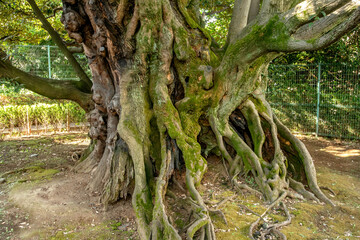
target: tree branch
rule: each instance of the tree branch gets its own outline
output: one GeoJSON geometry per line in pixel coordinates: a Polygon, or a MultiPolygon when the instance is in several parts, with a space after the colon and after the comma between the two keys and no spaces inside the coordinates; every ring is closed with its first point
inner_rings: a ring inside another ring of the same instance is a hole
{"type": "Polygon", "coordinates": [[[252,20],[256,18],[256,17],[259,13],[260,7],[260,0],[252,0],[251,3],[249,11],[248,19],[247,21],[248,23],[252,21],[252,20]]]}
{"type": "Polygon", "coordinates": [[[230,22],[228,35],[227,42],[226,46],[227,45],[233,41],[243,28],[245,28],[248,22],[249,11],[250,9],[251,4],[252,0],[235,0],[233,12],[231,22],[230,22]]]}
{"type": "Polygon", "coordinates": [[[267,15],[270,11],[270,2],[272,1],[268,0],[263,0],[261,6],[260,14],[263,15],[267,15]]]}
{"type": "Polygon", "coordinates": [[[74,101],[78,103],[86,112],[90,111],[92,107],[92,103],[91,96],[90,92],[86,92],[79,90],[85,88],[81,85],[84,83],[80,81],[66,80],[58,80],[43,78],[29,74],[13,66],[10,61],[6,59],[6,54],[0,50],[0,77],[8,78],[17,82],[21,84],[26,88],[39,94],[52,99],[65,99],[74,101]]]}
{"type": "Polygon", "coordinates": [[[274,51],[290,52],[293,51],[307,51],[320,49],[330,45],[335,42],[339,39],[345,34],[359,25],[360,21],[360,3],[352,1],[333,12],[329,15],[325,17],[321,18],[313,23],[314,26],[304,25],[300,28],[293,34],[285,44],[272,46],[267,49],[274,51]]]}
{"type": "Polygon", "coordinates": [[[47,17],[46,18],[46,19],[50,18],[55,17],[57,12],[63,10],[63,8],[62,7],[58,7],[53,9],[53,14],[47,17]]]}
{"type": "Polygon", "coordinates": [[[233,41],[239,34],[241,30],[245,28],[248,22],[249,10],[250,10],[251,0],[235,0],[233,12],[229,28],[229,31],[227,41],[227,45],[233,41]]]}
{"type": "MultiPolygon", "coordinates": [[[[323,17],[324,12],[327,15],[333,12],[347,4],[353,1],[349,0],[329,0],[317,1],[311,0],[307,0],[298,4],[293,8],[288,11],[281,16],[284,20],[285,25],[294,32],[299,28],[304,25],[314,21],[318,18],[323,17]]],[[[352,4],[355,5],[354,1],[352,4]]]]}
{"type": "Polygon", "coordinates": [[[42,23],[44,28],[50,35],[52,39],[66,57],[76,73],[80,80],[84,82],[89,90],[91,89],[92,85],[92,83],[80,65],[69,50],[67,48],[62,40],[60,36],[53,28],[42,13],[41,11],[36,4],[34,0],[27,0],[28,2],[31,6],[34,12],[37,17],[42,23]]]}
{"type": "Polygon", "coordinates": [[[84,51],[83,47],[81,46],[76,47],[78,46],[70,46],[72,47],[68,47],[68,50],[72,53],[83,53],[84,51]]]}
{"type": "Polygon", "coordinates": [[[3,41],[4,39],[4,41],[15,36],[11,35],[5,35],[7,36],[2,36],[0,39],[0,41],[3,41]]]}
{"type": "Polygon", "coordinates": [[[320,37],[326,33],[330,31],[335,27],[341,22],[343,22],[355,11],[354,6],[350,5],[352,4],[348,4],[343,7],[339,9],[338,9],[330,14],[316,19],[315,21],[302,26],[292,35],[293,38],[301,40],[316,39],[314,38],[320,37]]]}
{"type": "Polygon", "coordinates": [[[18,8],[16,8],[7,2],[1,1],[0,2],[0,6],[3,5],[1,8],[3,9],[10,8],[15,13],[18,15],[19,13],[23,15],[28,17],[32,17],[31,14],[32,16],[31,12],[26,12],[18,8]]]}

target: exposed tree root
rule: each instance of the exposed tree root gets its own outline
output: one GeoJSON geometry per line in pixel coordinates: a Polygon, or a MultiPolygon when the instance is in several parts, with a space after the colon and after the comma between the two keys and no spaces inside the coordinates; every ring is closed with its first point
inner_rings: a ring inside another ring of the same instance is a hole
{"type": "Polygon", "coordinates": [[[214,227],[211,220],[208,209],[202,198],[199,193],[196,189],[193,183],[194,183],[191,176],[187,172],[186,176],[187,180],[187,185],[189,190],[192,197],[193,198],[189,198],[190,202],[193,206],[194,216],[196,216],[197,220],[188,228],[187,233],[187,239],[193,239],[194,236],[197,231],[200,230],[202,236],[204,230],[204,232],[207,240],[208,239],[216,239],[215,234],[214,227]]]}
{"type": "Polygon", "coordinates": [[[295,190],[295,191],[303,196],[307,199],[309,200],[313,200],[317,202],[319,202],[318,198],[312,193],[306,190],[303,184],[294,180],[291,178],[289,178],[290,187],[295,190]]]}
{"type": "Polygon", "coordinates": [[[317,198],[324,202],[333,206],[335,206],[335,205],[330,199],[326,197],[322,191],[320,189],[317,183],[315,166],[314,165],[312,158],[310,154],[303,143],[297,138],[293,135],[291,133],[289,129],[278,120],[276,116],[274,116],[274,119],[277,126],[279,130],[279,134],[285,139],[289,141],[292,145],[297,153],[303,164],[305,171],[308,185],[310,189],[315,195],[317,198]]]}
{"type": "Polygon", "coordinates": [[[238,204],[238,206],[248,211],[256,216],[258,216],[261,220],[265,221],[261,215],[255,212],[246,206],[242,204],[238,204]]]}
{"type": "MultiPolygon", "coordinates": [[[[284,170],[280,176],[276,175],[280,169],[278,162],[279,161],[284,160],[280,157],[278,161],[277,157],[281,156],[281,154],[276,154],[273,162],[274,166],[272,166],[268,163],[266,163],[263,159],[258,157],[253,151],[239,136],[237,132],[228,125],[228,123],[225,123],[225,128],[221,129],[221,123],[214,117],[212,117],[210,122],[213,129],[214,129],[215,135],[220,135],[216,137],[221,145],[221,141],[222,135],[230,140],[231,145],[235,149],[237,154],[241,157],[242,161],[244,162],[245,168],[251,169],[251,171],[257,184],[267,200],[273,201],[277,198],[279,193],[279,189],[283,188],[287,184],[284,180],[284,170]],[[270,165],[275,171],[274,174],[269,174],[270,172],[266,169],[270,169],[270,165]]],[[[231,169],[231,164],[237,163],[230,157],[226,160],[228,160],[231,169]]],[[[226,149],[223,149],[222,152],[226,152],[226,149]]]]}
{"type": "Polygon", "coordinates": [[[232,200],[238,195],[232,195],[222,200],[217,203],[213,203],[208,201],[203,201],[206,203],[211,205],[211,208],[208,208],[210,213],[218,215],[223,221],[227,226],[228,224],[228,223],[224,214],[220,209],[221,206],[227,202],[232,200]]]}
{"type": "Polygon", "coordinates": [[[325,186],[320,186],[320,189],[326,190],[330,192],[332,195],[336,196],[335,192],[330,188],[325,186]]]}
{"type": "Polygon", "coordinates": [[[104,183],[104,191],[101,196],[101,202],[105,204],[111,203],[115,203],[119,199],[126,199],[129,192],[130,185],[134,177],[134,169],[133,164],[131,160],[127,146],[123,140],[118,139],[112,159],[110,164],[109,175],[105,175],[102,180],[104,183]]]}
{"type": "Polygon", "coordinates": [[[288,197],[293,199],[297,199],[302,201],[306,199],[303,197],[304,196],[296,192],[292,191],[291,192],[291,188],[288,192],[288,197]]]}
{"type": "Polygon", "coordinates": [[[239,108],[245,120],[252,123],[248,126],[236,118],[236,116],[232,116],[231,124],[227,121],[222,121],[216,118],[216,113],[210,117],[210,124],[216,137],[219,148],[224,158],[229,165],[229,171],[224,162],[224,166],[233,184],[238,188],[242,187],[246,188],[248,187],[237,184],[236,177],[240,172],[245,172],[250,170],[255,180],[266,200],[272,202],[280,196],[279,192],[286,191],[291,187],[299,193],[309,199],[320,200],[333,205],[333,204],[321,191],[316,182],[316,173],[311,157],[302,143],[290,133],[286,127],[282,125],[273,113],[269,104],[268,104],[260,90],[256,90],[251,97],[242,104],[239,108]],[[288,175],[287,170],[288,159],[284,156],[278,135],[290,142],[290,143],[296,151],[298,158],[302,159],[303,168],[306,174],[309,187],[313,193],[307,191],[301,183],[294,180],[288,175]],[[245,141],[240,136],[240,132],[244,130],[238,128],[241,124],[241,127],[247,126],[251,134],[251,142],[245,141]],[[262,154],[265,144],[273,153],[272,158],[266,160],[262,154]],[[227,143],[237,152],[233,158],[226,148],[223,138],[228,139],[227,143]]]}
{"type": "Polygon", "coordinates": [[[0,178],[5,178],[11,175],[15,174],[22,173],[38,169],[39,168],[41,167],[24,167],[26,168],[22,168],[8,171],[0,175],[0,178]]]}
{"type": "Polygon", "coordinates": [[[173,170],[171,167],[172,157],[172,153],[171,149],[165,136],[167,136],[165,132],[162,132],[160,136],[161,142],[161,150],[162,162],[160,172],[158,177],[156,181],[155,200],[153,212],[152,216],[154,220],[152,221],[151,232],[151,238],[149,238],[153,240],[164,239],[182,239],[174,227],[170,222],[166,213],[165,208],[164,202],[167,185],[169,180],[172,175],[173,170]]]}
{"type": "Polygon", "coordinates": [[[186,191],[181,184],[177,181],[175,177],[173,175],[172,180],[172,181],[181,191],[186,192],[186,191]]]}
{"type": "MultiPolygon", "coordinates": [[[[246,184],[240,183],[237,181],[237,178],[240,173],[240,171],[239,169],[234,173],[232,175],[228,172],[235,172],[231,170],[229,171],[223,158],[223,165],[226,172],[229,180],[232,185],[238,192],[242,194],[242,190],[245,190],[261,197],[262,195],[262,193],[257,190],[250,187],[246,184]]],[[[238,166],[241,170],[243,167],[242,162],[239,162],[239,156],[237,155],[231,167],[234,168],[234,166],[238,166]]]]}
{"type": "Polygon", "coordinates": [[[217,209],[213,210],[214,209],[209,209],[209,212],[217,215],[222,219],[226,226],[227,224],[228,226],[228,223],[226,219],[225,215],[221,210],[217,209]]]}
{"type": "Polygon", "coordinates": [[[236,190],[238,190],[239,193],[241,190],[245,190],[251,193],[260,197],[261,198],[263,194],[257,190],[248,186],[247,184],[239,183],[235,178],[234,180],[233,178],[232,183],[236,190]]]}
{"type": "Polygon", "coordinates": [[[222,200],[216,204],[215,208],[216,210],[218,209],[224,204],[229,201],[233,200],[236,196],[237,195],[234,195],[230,196],[222,200]]]}
{"type": "MultiPolygon", "coordinates": [[[[251,239],[256,239],[260,238],[261,239],[265,239],[265,236],[271,232],[269,231],[274,231],[275,228],[275,232],[278,232],[277,228],[290,224],[291,220],[291,217],[288,211],[282,201],[287,195],[287,191],[281,194],[281,195],[277,200],[270,204],[268,208],[262,213],[256,221],[252,223],[249,229],[249,235],[251,239]],[[255,228],[257,227],[260,221],[261,220],[262,220],[266,223],[265,219],[264,218],[271,209],[279,204],[280,203],[282,203],[285,212],[288,218],[286,221],[280,224],[275,224],[267,225],[267,224],[260,229],[254,233],[255,228]]],[[[280,234],[281,237],[285,235],[281,234],[280,234]]]]}
{"type": "Polygon", "coordinates": [[[102,141],[93,141],[85,152],[90,150],[90,153],[86,154],[84,153],[83,155],[73,169],[73,170],[77,172],[88,173],[92,172],[97,166],[102,155],[104,151],[105,145],[102,141]]]}
{"type": "Polygon", "coordinates": [[[292,218],[286,206],[283,202],[280,202],[280,206],[281,204],[282,206],[287,218],[285,221],[279,223],[269,224],[261,229],[262,230],[260,234],[260,239],[264,239],[265,240],[267,235],[272,234],[278,237],[282,240],[286,240],[288,238],[279,230],[280,228],[290,224],[292,218]]]}

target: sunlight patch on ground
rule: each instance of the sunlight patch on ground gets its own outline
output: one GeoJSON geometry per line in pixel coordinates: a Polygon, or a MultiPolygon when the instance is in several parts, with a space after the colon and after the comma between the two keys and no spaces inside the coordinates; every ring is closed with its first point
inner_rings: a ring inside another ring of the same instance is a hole
{"type": "Polygon", "coordinates": [[[358,149],[347,149],[343,147],[337,146],[336,147],[332,146],[330,146],[320,149],[320,151],[324,151],[333,155],[337,157],[356,157],[360,156],[360,150],[358,149]]]}

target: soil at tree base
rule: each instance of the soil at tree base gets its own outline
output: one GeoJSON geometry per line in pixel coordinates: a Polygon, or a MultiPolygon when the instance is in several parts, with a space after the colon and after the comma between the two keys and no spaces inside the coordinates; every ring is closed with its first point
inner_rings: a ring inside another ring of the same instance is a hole
{"type": "MultiPolygon", "coordinates": [[[[82,150],[87,146],[88,140],[85,134],[59,134],[45,137],[8,139],[0,143],[0,175],[9,171],[14,172],[6,177],[6,182],[0,185],[0,239],[137,239],[135,219],[130,200],[123,200],[105,210],[97,201],[97,194],[86,191],[89,175],[77,174],[70,171],[82,150]]],[[[355,142],[344,142],[337,140],[318,139],[301,136],[312,155],[317,166],[319,185],[331,188],[336,195],[326,192],[338,205],[334,209],[313,202],[288,199],[286,201],[290,212],[294,217],[290,225],[281,230],[290,239],[357,239],[360,235],[360,174],[360,144],[355,142]]],[[[220,208],[224,212],[228,226],[219,215],[212,216],[216,229],[217,239],[247,239],[249,225],[258,218],[243,206],[261,214],[266,208],[263,202],[256,196],[245,193],[224,203],[220,208]]],[[[210,157],[208,170],[204,177],[200,191],[210,208],[235,194],[231,189],[221,162],[217,157],[210,157]]],[[[186,218],[189,210],[185,200],[187,193],[182,191],[177,184],[170,183],[169,190],[177,196],[167,196],[168,203],[167,209],[175,226],[180,229],[189,224],[186,218]]],[[[267,218],[283,222],[285,218],[280,210],[274,209],[267,218]]],[[[184,173],[179,172],[174,175],[179,183],[184,183],[184,173]]],[[[249,185],[254,184],[252,178],[242,180],[249,185]]]]}

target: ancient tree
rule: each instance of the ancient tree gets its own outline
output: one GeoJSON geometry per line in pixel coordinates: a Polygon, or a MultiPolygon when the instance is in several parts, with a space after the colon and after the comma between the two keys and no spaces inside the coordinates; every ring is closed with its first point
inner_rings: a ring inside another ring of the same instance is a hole
{"type": "Polygon", "coordinates": [[[224,160],[234,187],[239,188],[247,187],[238,183],[237,176],[248,173],[253,176],[260,191],[267,202],[274,202],[287,196],[292,189],[306,198],[333,204],[321,191],[317,183],[313,160],[304,145],[277,119],[264,95],[267,83],[267,66],[273,59],[284,53],[303,50],[316,50],[327,46],[358,25],[360,18],[360,2],[355,0],[326,0],[322,1],[306,0],[235,0],[232,17],[225,46],[219,47],[205,28],[197,0],[103,0],[63,0],[63,14],[62,21],[71,38],[82,44],[92,72],[92,106],[89,110],[91,144],[75,170],[91,173],[90,190],[101,193],[101,201],[106,205],[131,196],[141,239],[178,239],[185,238],[215,239],[214,228],[206,205],[197,189],[207,168],[206,156],[217,152],[224,160]],[[186,236],[180,235],[168,218],[165,201],[168,181],[183,163],[186,173],[186,186],[195,212],[193,224],[186,230],[186,236]]]}

